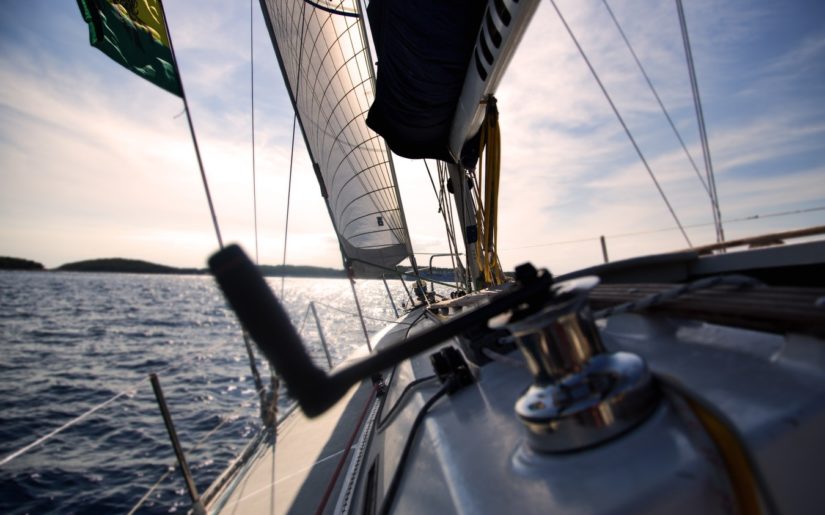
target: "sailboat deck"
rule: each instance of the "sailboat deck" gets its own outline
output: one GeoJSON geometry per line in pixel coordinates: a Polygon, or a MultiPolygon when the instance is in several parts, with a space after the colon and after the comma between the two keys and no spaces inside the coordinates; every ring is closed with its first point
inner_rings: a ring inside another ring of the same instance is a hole
{"type": "MultiPolygon", "coordinates": [[[[273,447],[271,437],[259,445],[254,454],[222,491],[217,492],[212,503],[207,506],[209,513],[220,514],[271,513],[294,513],[317,512],[328,488],[331,488],[325,507],[320,513],[333,513],[340,493],[342,479],[355,454],[351,452],[353,437],[359,430],[361,422],[372,397],[372,386],[369,380],[350,389],[342,399],[326,412],[315,418],[309,418],[298,408],[278,424],[277,444],[273,447]]],[[[404,323],[389,326],[374,337],[374,342],[390,343],[406,337],[409,321],[420,317],[419,311],[415,311],[404,316],[404,323]]],[[[366,355],[368,351],[365,345],[354,352],[341,366],[366,355]]]]}
{"type": "MultiPolygon", "coordinates": [[[[212,513],[237,514],[254,512],[285,513],[291,510],[300,512],[315,511],[342,458],[346,458],[345,467],[352,455],[347,455],[347,443],[352,432],[357,430],[361,409],[369,400],[371,390],[367,382],[351,389],[340,402],[324,414],[314,419],[307,418],[300,410],[296,410],[280,424],[278,430],[277,445],[273,447],[271,440],[263,445],[249,462],[244,473],[239,474],[240,480],[230,487],[232,491],[223,504],[212,513]]],[[[337,485],[331,493],[326,512],[332,510],[341,483],[336,481],[337,485]]]]}

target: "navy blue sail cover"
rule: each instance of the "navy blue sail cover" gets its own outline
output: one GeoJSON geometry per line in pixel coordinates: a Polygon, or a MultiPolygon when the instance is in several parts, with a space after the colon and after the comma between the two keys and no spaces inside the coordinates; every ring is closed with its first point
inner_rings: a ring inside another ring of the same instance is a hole
{"type": "Polygon", "coordinates": [[[448,150],[450,129],[486,4],[479,0],[372,0],[367,10],[377,56],[377,77],[375,99],[369,111],[366,124],[373,130],[384,137],[392,151],[403,157],[414,159],[423,158],[453,161],[448,150]]]}

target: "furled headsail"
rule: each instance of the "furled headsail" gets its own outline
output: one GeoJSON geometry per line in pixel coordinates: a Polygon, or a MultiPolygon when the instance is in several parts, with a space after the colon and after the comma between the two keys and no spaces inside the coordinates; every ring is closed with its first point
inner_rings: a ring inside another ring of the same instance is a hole
{"type": "Polygon", "coordinates": [[[412,254],[411,246],[390,154],[384,140],[367,127],[366,116],[374,97],[374,72],[356,0],[323,0],[301,1],[261,0],[262,9],[290,96],[298,116],[305,141],[345,259],[358,276],[379,276],[412,254]]]}
{"type": "Polygon", "coordinates": [[[473,162],[477,156],[478,141],[474,141],[484,118],[486,99],[493,94],[520,39],[538,5],[538,0],[445,1],[441,0],[372,0],[368,8],[370,23],[378,59],[378,81],[376,98],[368,117],[369,126],[385,137],[394,152],[407,158],[429,158],[452,162],[464,159],[473,162]],[[464,150],[470,150],[470,156],[462,156],[464,150]]]}

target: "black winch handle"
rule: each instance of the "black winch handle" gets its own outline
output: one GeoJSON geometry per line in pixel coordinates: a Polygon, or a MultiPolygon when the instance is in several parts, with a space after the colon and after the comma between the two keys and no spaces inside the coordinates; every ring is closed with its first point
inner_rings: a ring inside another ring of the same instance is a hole
{"type": "Polygon", "coordinates": [[[286,384],[291,395],[296,399],[307,416],[312,417],[319,415],[338,401],[355,383],[439,344],[449,338],[486,323],[489,318],[526,303],[545,303],[551,296],[552,277],[546,271],[532,276],[530,280],[498,295],[489,303],[435,328],[378,350],[368,356],[341,368],[331,375],[314,365],[286,313],[255,265],[238,245],[229,245],[209,258],[209,266],[226,298],[243,326],[286,384]]]}
{"type": "Polygon", "coordinates": [[[230,245],[209,258],[209,267],[230,305],[237,315],[241,323],[279,375],[287,383],[290,393],[310,417],[323,412],[327,375],[324,371],[316,367],[307,353],[287,314],[265,281],[257,267],[238,245],[230,245]]]}

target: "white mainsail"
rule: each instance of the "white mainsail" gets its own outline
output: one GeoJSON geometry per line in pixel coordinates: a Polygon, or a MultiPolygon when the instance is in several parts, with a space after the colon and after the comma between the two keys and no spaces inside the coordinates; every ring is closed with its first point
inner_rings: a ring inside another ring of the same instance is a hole
{"type": "Polygon", "coordinates": [[[278,0],[262,0],[261,5],[292,101],[344,256],[359,276],[376,275],[394,269],[395,265],[413,254],[389,151],[383,139],[366,126],[366,116],[374,97],[374,72],[356,0],[338,1],[286,2],[278,0]]]}

